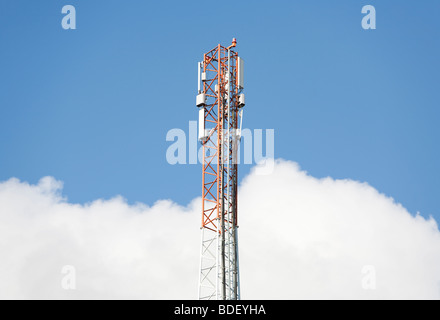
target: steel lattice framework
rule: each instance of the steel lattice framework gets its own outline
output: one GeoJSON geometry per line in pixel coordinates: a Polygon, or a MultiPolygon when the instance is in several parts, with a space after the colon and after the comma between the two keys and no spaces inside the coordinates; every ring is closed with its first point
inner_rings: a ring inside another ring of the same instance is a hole
{"type": "Polygon", "coordinates": [[[200,121],[204,121],[201,141],[203,145],[202,212],[201,230],[202,234],[199,287],[199,299],[236,300],[240,299],[239,260],[238,254],[237,219],[237,154],[241,131],[241,108],[244,104],[244,97],[241,92],[243,88],[240,80],[242,70],[240,70],[241,60],[233,49],[237,45],[234,38],[232,45],[228,47],[218,46],[205,54],[203,61],[199,66],[202,71],[202,90],[199,84],[199,95],[204,95],[205,103],[197,106],[202,107],[200,121]],[[243,96],[243,101],[239,98],[243,96]]]}

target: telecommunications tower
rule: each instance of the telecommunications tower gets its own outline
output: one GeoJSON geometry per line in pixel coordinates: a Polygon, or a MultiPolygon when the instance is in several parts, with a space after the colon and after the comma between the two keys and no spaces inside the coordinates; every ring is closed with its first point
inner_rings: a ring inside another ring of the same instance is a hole
{"type": "Polygon", "coordinates": [[[198,92],[196,104],[199,109],[199,139],[203,147],[202,204],[200,272],[199,279],[199,299],[232,300],[240,300],[240,288],[237,221],[237,154],[241,137],[241,127],[245,97],[243,93],[243,61],[233,49],[237,46],[235,37],[229,47],[219,45],[203,55],[203,61],[198,63],[198,92]]]}

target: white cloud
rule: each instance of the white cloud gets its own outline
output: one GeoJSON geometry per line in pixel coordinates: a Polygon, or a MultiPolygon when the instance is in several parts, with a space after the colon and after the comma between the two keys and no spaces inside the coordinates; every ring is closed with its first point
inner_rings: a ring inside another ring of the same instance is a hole
{"type": "Polygon", "coordinates": [[[349,180],[316,179],[299,170],[295,163],[278,161],[273,174],[269,176],[248,176],[242,185],[240,203],[241,238],[247,247],[241,250],[246,270],[242,276],[244,284],[249,283],[249,292],[259,292],[262,298],[351,298],[356,299],[379,298],[389,299],[410,298],[440,298],[440,235],[436,222],[432,219],[426,220],[420,216],[413,217],[402,207],[367,184],[349,180]],[[376,290],[363,290],[361,281],[366,275],[362,273],[363,266],[374,266],[376,271],[376,290]],[[251,280],[260,279],[261,291],[251,280]]]}
{"type": "MultiPolygon", "coordinates": [[[[295,163],[278,160],[271,175],[258,175],[254,172],[245,178],[240,188],[239,200],[241,281],[243,299],[341,298],[382,298],[386,299],[415,298],[440,299],[440,234],[435,220],[411,215],[401,206],[366,184],[348,180],[316,179],[301,171],[295,163]],[[376,274],[376,290],[363,290],[362,283],[370,274],[363,274],[364,266],[373,266],[376,274]]],[[[86,205],[71,204],[61,196],[62,183],[46,176],[35,186],[13,179],[0,184],[0,298],[58,298],[63,299],[88,298],[195,299],[197,294],[199,247],[200,199],[196,199],[186,208],[169,201],[159,201],[150,207],[143,204],[129,205],[120,196],[110,200],[99,200],[86,205]],[[60,272],[65,265],[75,266],[77,281],[76,290],[65,290],[60,286],[64,275],[60,272]]]]}

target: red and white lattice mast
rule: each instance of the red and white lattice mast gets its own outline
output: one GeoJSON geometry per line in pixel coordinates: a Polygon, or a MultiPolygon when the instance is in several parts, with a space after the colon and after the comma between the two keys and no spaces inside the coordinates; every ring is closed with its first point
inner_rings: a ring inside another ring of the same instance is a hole
{"type": "Polygon", "coordinates": [[[198,62],[198,92],[196,103],[199,110],[199,139],[203,145],[202,210],[201,230],[202,234],[199,286],[199,299],[234,300],[240,299],[240,287],[237,224],[237,153],[241,136],[242,108],[245,104],[243,89],[243,61],[233,49],[237,46],[234,38],[231,46],[225,47],[219,45],[205,54],[202,62],[198,62]]]}

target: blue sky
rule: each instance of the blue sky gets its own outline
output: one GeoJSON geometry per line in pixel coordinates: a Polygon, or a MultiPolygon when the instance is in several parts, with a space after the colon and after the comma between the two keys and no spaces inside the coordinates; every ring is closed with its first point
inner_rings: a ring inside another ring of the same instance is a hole
{"type": "MultiPolygon", "coordinates": [[[[434,1],[252,1],[232,1],[224,3],[233,13],[222,12],[207,1],[113,1],[57,0],[43,1],[3,0],[0,6],[0,181],[14,177],[34,183],[44,176],[50,175],[65,182],[64,194],[73,202],[82,203],[121,194],[131,203],[138,201],[153,204],[156,200],[168,198],[184,204],[201,194],[201,165],[168,165],[165,155],[170,143],[164,139],[171,128],[188,129],[188,121],[197,119],[196,98],[196,64],[204,53],[219,43],[226,45],[236,36],[238,53],[246,60],[245,90],[246,100],[244,128],[275,129],[275,156],[297,162],[313,176],[365,181],[402,204],[412,213],[419,211],[425,216],[433,215],[439,221],[438,195],[440,191],[438,105],[440,38],[437,16],[440,4],[434,1]],[[372,4],[377,9],[377,30],[361,29],[362,6],[372,4]],[[63,30],[61,8],[69,3],[77,9],[77,30],[63,30]]],[[[249,173],[250,165],[240,165],[240,178],[249,173]]]]}

